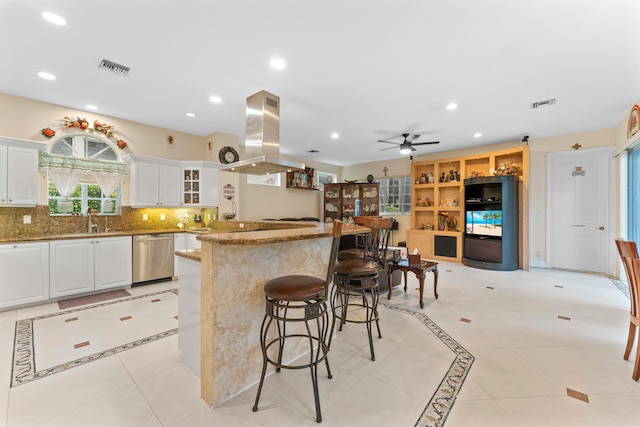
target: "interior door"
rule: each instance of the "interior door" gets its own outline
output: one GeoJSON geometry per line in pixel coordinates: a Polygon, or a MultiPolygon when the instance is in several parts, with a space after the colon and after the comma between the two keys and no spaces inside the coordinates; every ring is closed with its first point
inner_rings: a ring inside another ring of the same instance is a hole
{"type": "Polygon", "coordinates": [[[567,152],[553,153],[548,154],[547,192],[549,205],[548,212],[548,232],[547,239],[549,251],[548,258],[550,267],[584,271],[607,273],[610,253],[610,241],[609,222],[611,205],[609,189],[613,187],[610,173],[612,153],[611,149],[591,149],[567,152]]]}

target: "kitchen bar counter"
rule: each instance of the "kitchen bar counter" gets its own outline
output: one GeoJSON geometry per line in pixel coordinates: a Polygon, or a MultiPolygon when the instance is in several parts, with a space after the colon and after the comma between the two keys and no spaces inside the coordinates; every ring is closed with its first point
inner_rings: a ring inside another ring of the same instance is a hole
{"type": "MultiPolygon", "coordinates": [[[[259,380],[262,363],[259,334],[265,308],[263,286],[269,280],[280,276],[298,274],[325,277],[331,242],[332,224],[309,223],[304,227],[275,230],[203,234],[198,237],[202,244],[201,250],[177,251],[178,261],[187,265],[192,274],[180,277],[179,345],[186,365],[201,379],[201,398],[209,405],[215,407],[244,390],[259,380]]],[[[290,360],[304,354],[308,349],[306,340],[285,350],[284,360],[290,360]]],[[[344,235],[368,232],[369,228],[345,224],[343,231],[344,235]]]]}

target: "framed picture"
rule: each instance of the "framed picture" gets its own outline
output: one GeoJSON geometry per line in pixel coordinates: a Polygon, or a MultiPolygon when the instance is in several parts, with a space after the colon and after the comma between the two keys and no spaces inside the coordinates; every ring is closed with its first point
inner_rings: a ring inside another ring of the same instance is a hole
{"type": "Polygon", "coordinates": [[[273,186],[280,186],[280,174],[258,175],[253,175],[247,174],[247,183],[250,184],[262,185],[273,186]]]}
{"type": "Polygon", "coordinates": [[[337,183],[337,174],[323,172],[317,171],[317,175],[316,173],[317,179],[318,187],[321,188],[320,185],[335,183],[337,183]]]}

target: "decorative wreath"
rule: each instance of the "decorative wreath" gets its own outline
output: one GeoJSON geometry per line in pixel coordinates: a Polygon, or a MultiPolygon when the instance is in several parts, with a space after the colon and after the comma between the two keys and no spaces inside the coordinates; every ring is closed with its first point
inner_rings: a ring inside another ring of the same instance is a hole
{"type": "MultiPolygon", "coordinates": [[[[82,118],[70,116],[66,116],[63,120],[64,128],[77,128],[86,131],[91,131],[103,133],[108,138],[113,138],[114,126],[102,123],[95,119],[92,128],[86,118],[82,118]]],[[[55,136],[56,132],[48,127],[41,130],[42,135],[49,139],[55,136]]],[[[120,149],[124,149],[127,145],[126,141],[120,139],[115,143],[120,149]]]]}

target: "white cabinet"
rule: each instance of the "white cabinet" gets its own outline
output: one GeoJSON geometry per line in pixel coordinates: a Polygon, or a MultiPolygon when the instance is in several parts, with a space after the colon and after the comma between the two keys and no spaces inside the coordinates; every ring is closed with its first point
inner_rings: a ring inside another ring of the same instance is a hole
{"type": "MultiPolygon", "coordinates": [[[[186,237],[186,233],[174,233],[174,252],[177,251],[186,250],[187,248],[186,237]]],[[[178,257],[174,255],[174,277],[179,278],[180,274],[179,269],[178,257]]]]}
{"type": "Polygon", "coordinates": [[[182,171],[182,198],[181,202],[183,206],[196,206],[209,207],[218,206],[218,181],[219,172],[215,164],[207,162],[201,162],[181,161],[182,171]]]}
{"type": "Polygon", "coordinates": [[[132,241],[131,236],[117,237],[61,240],[50,242],[50,286],[49,297],[54,298],[81,293],[128,285],[132,284],[132,241]]]}
{"type": "Polygon", "coordinates": [[[130,205],[133,207],[176,207],[180,205],[181,170],[180,166],[180,162],[169,160],[142,157],[129,155],[124,158],[129,165],[130,171],[130,205]]]}
{"type": "Polygon", "coordinates": [[[28,141],[20,142],[16,142],[8,138],[0,138],[0,206],[23,207],[32,207],[36,206],[38,199],[38,149],[33,147],[37,147],[41,144],[28,141]],[[3,145],[10,143],[14,145],[3,145]]]}
{"type": "Polygon", "coordinates": [[[49,242],[39,242],[35,243],[20,243],[0,245],[0,308],[15,306],[47,300],[49,296],[49,242]]]}

